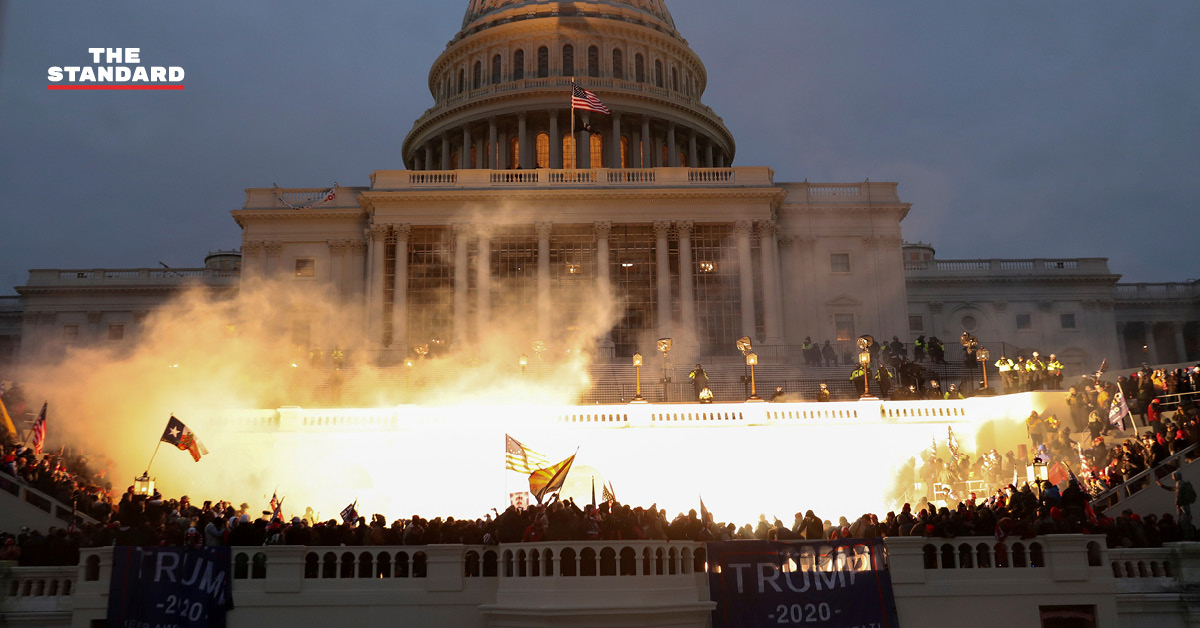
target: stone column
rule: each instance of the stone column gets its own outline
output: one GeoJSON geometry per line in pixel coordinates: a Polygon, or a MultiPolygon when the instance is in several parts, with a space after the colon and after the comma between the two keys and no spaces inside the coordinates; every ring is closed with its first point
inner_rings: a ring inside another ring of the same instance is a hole
{"type": "MultiPolygon", "coordinates": [[[[92,341],[96,341],[105,340],[101,332],[101,322],[103,315],[103,311],[95,310],[86,312],[89,327],[87,337],[92,341]]],[[[83,335],[81,334],[80,340],[83,340],[83,335]]]]}
{"type": "Polygon", "coordinates": [[[643,116],[641,125],[642,161],[642,168],[653,168],[655,162],[653,156],[653,143],[650,128],[650,118],[643,116]]]}
{"type": "Polygon", "coordinates": [[[667,154],[668,160],[666,165],[673,167],[680,167],[676,139],[676,125],[674,121],[668,122],[667,137],[667,154]]]}
{"type": "Polygon", "coordinates": [[[468,326],[467,322],[468,306],[468,248],[470,232],[469,225],[459,223],[452,226],[455,237],[454,266],[454,311],[453,344],[458,347],[465,347],[468,341],[468,326]]]}
{"type": "Polygon", "coordinates": [[[425,145],[425,151],[424,164],[425,170],[434,170],[434,148],[432,142],[430,142],[425,145]]]}
{"type": "Polygon", "coordinates": [[[374,345],[380,344],[382,340],[382,323],[383,317],[386,241],[388,237],[389,229],[387,225],[374,224],[365,231],[368,239],[369,255],[368,286],[367,293],[368,313],[367,317],[369,341],[374,345]]]}
{"type": "Polygon", "coordinates": [[[538,264],[537,279],[538,297],[537,301],[538,325],[538,334],[540,339],[547,339],[550,335],[552,308],[550,285],[550,238],[552,231],[552,222],[536,222],[535,227],[538,240],[538,264]]]}
{"type": "Polygon", "coordinates": [[[714,166],[713,145],[711,141],[706,143],[705,152],[705,167],[709,168],[713,168],[714,166]]]}
{"type": "Polygon", "coordinates": [[[1172,322],[1170,324],[1174,332],[1177,351],[1177,362],[1187,362],[1188,360],[1184,331],[1185,322],[1172,322]]]}
{"type": "Polygon", "coordinates": [[[265,273],[265,262],[262,257],[265,250],[265,242],[261,241],[255,241],[245,240],[242,246],[242,279],[260,279],[265,273]]]}
{"type": "Polygon", "coordinates": [[[559,115],[557,110],[552,110],[548,112],[549,124],[549,161],[548,168],[553,169],[560,169],[563,167],[562,160],[562,139],[559,135],[558,124],[558,119],[559,115]]]}
{"type": "Polygon", "coordinates": [[[611,222],[595,222],[594,227],[596,239],[596,264],[597,290],[601,298],[607,300],[611,294],[610,263],[610,240],[612,227],[611,222]]]}
{"type": "Polygon", "coordinates": [[[364,282],[368,265],[366,256],[367,250],[366,238],[349,241],[348,249],[350,256],[345,269],[345,282],[348,287],[348,293],[353,295],[355,299],[362,299],[365,292],[364,282]]]}
{"type": "Polygon", "coordinates": [[[1138,357],[1134,365],[1138,365],[1144,362],[1150,363],[1157,359],[1157,351],[1154,346],[1153,337],[1153,323],[1149,322],[1141,322],[1141,345],[1147,350],[1138,349],[1138,357]]]}
{"type": "Polygon", "coordinates": [[[459,166],[460,169],[469,169],[474,168],[474,163],[471,162],[472,144],[472,139],[470,127],[465,124],[462,132],[463,138],[459,166]]]}
{"type": "Polygon", "coordinates": [[[621,115],[614,111],[611,116],[612,120],[612,136],[609,144],[611,157],[607,168],[617,169],[621,168],[621,115]]]}
{"type": "Polygon", "coordinates": [[[395,267],[393,289],[392,330],[392,347],[407,354],[407,296],[408,282],[407,269],[409,252],[408,245],[412,229],[410,224],[402,224],[393,226],[393,231],[395,239],[395,267]]]}
{"type": "Polygon", "coordinates": [[[442,150],[441,167],[442,170],[451,170],[451,146],[449,132],[444,132],[441,137],[442,150]]]}
{"type": "MultiPolygon", "coordinates": [[[[585,130],[581,130],[576,135],[576,163],[578,169],[590,169],[592,166],[590,156],[590,134],[585,130]]],[[[589,126],[590,117],[585,113],[576,115],[582,115],[582,122],[585,129],[589,126]]]]}
{"type": "Polygon", "coordinates": [[[476,324],[477,334],[480,339],[490,324],[490,280],[491,262],[490,239],[491,233],[489,225],[476,225],[476,233],[478,240],[477,263],[476,267],[477,275],[476,279],[477,289],[476,324]]]}
{"type": "Polygon", "coordinates": [[[779,346],[784,344],[782,329],[782,310],[780,306],[781,291],[778,280],[779,270],[777,247],[777,237],[778,225],[773,221],[761,221],[759,225],[759,229],[762,254],[764,306],[765,344],[779,346]]]}
{"type": "Polygon", "coordinates": [[[657,329],[659,337],[671,337],[672,308],[671,295],[669,256],[669,237],[671,229],[671,222],[660,221],[653,224],[656,238],[656,272],[657,294],[657,329]]]}
{"type": "Polygon", "coordinates": [[[518,164],[521,169],[530,169],[528,156],[529,150],[527,115],[524,111],[518,114],[518,164]]]}
{"type": "Polygon", "coordinates": [[[498,169],[498,147],[497,149],[498,135],[497,122],[495,116],[488,119],[488,148],[486,158],[489,163],[488,167],[493,170],[498,169]]]}
{"type": "Polygon", "coordinates": [[[497,149],[496,152],[498,169],[502,170],[511,168],[514,165],[509,163],[510,157],[510,150],[508,138],[508,134],[505,130],[499,133],[497,149]]]}
{"type": "Polygon", "coordinates": [[[413,158],[413,170],[417,171],[421,171],[425,169],[423,165],[424,163],[423,159],[423,155],[418,153],[414,153],[413,158]]]}
{"type": "Polygon", "coordinates": [[[283,243],[279,241],[271,241],[265,243],[264,247],[266,256],[266,276],[275,279],[280,272],[278,266],[283,247],[283,243]]]}
{"type": "Polygon", "coordinates": [[[348,242],[343,240],[336,241],[327,241],[331,263],[329,281],[335,293],[341,296],[345,294],[345,287],[343,283],[345,255],[348,249],[348,242]]]}
{"type": "Polygon", "coordinates": [[[631,134],[630,157],[629,163],[631,168],[643,168],[642,160],[641,137],[639,128],[635,127],[631,134]]]}
{"type": "Polygon", "coordinates": [[[688,163],[689,167],[694,168],[700,167],[698,161],[697,138],[694,130],[690,130],[688,133],[688,163]]]}
{"type": "Polygon", "coordinates": [[[752,223],[748,221],[737,221],[734,226],[738,264],[741,307],[742,329],[742,335],[754,338],[756,329],[755,316],[751,241],[752,223]]]}
{"type": "Polygon", "coordinates": [[[675,224],[679,240],[679,273],[681,309],[681,331],[679,340],[682,344],[691,345],[699,344],[696,332],[697,327],[695,313],[694,263],[692,257],[691,237],[694,225],[693,221],[680,221],[675,224]]]}

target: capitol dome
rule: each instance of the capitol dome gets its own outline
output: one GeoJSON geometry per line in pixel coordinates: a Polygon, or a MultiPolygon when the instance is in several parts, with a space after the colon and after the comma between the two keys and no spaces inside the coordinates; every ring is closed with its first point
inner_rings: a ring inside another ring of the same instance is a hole
{"type": "Polygon", "coordinates": [[[404,162],[412,170],[575,168],[727,167],[732,164],[736,143],[720,117],[700,101],[707,84],[706,68],[677,30],[664,0],[470,0],[459,32],[452,38],[429,72],[429,88],[435,104],[415,122],[403,145],[404,162]],[[611,110],[613,115],[576,111],[574,137],[571,132],[571,86],[574,82],[591,91],[611,110]]]}

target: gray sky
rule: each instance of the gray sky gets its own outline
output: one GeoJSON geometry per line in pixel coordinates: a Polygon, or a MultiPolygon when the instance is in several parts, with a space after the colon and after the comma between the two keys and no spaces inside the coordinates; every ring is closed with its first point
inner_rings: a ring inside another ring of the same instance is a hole
{"type": "MultiPolygon", "coordinates": [[[[759,0],[667,0],[680,30],[707,65],[710,81],[704,101],[722,115],[738,141],[737,165],[771,165],[778,181],[899,181],[902,198],[915,205],[904,225],[905,239],[933,242],[940,257],[1110,257],[1110,267],[1130,281],[1178,281],[1200,275],[1192,250],[1200,233],[1196,187],[1200,178],[1200,4],[1193,0],[942,2],[759,0]]],[[[245,187],[366,185],[371,171],[403,168],[399,147],[414,120],[433,103],[426,86],[429,66],[460,26],[466,0],[259,1],[147,2],[139,0],[11,0],[4,17],[0,58],[0,294],[25,281],[28,268],[199,266],[206,251],[239,246],[240,232],[227,212],[241,206],[245,187]],[[88,47],[140,47],[145,65],[180,65],[187,71],[184,92],[54,92],[46,89],[49,66],[89,65],[88,47]]]]}

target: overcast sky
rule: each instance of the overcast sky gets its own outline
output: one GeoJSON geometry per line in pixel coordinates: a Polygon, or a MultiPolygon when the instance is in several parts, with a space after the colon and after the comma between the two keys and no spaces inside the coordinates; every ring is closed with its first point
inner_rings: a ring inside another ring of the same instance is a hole
{"type": "MultiPolygon", "coordinates": [[[[774,167],[777,181],[896,181],[913,210],[903,224],[906,240],[933,242],[940,258],[1015,257],[1109,257],[1111,269],[1129,281],[1179,281],[1200,275],[1195,246],[1200,235],[1200,4],[1194,0],[941,2],[760,0],[667,0],[679,29],[708,66],[709,81],[704,100],[722,116],[738,142],[736,164],[774,167]]],[[[200,266],[207,251],[239,247],[240,234],[228,211],[240,207],[246,187],[366,185],[371,171],[403,168],[400,146],[413,121],[433,103],[426,86],[428,68],[460,26],[467,0],[351,0],[336,3],[307,0],[216,0],[169,2],[134,0],[8,0],[0,49],[0,295],[25,282],[28,268],[200,266]],[[48,67],[89,64],[88,47],[140,47],[144,65],[179,65],[187,70],[184,92],[60,92],[46,90],[48,67]]]]}

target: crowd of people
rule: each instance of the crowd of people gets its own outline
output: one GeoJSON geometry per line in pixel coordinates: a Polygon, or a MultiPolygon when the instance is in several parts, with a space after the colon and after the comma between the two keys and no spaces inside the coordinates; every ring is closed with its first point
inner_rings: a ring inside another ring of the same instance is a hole
{"type": "Polygon", "coordinates": [[[0,533],[0,558],[24,565],[75,565],[81,548],[115,545],[203,545],[256,546],[277,544],[319,546],[477,544],[578,540],[691,540],[871,538],[893,536],[953,537],[990,535],[1030,537],[1043,534],[1076,533],[1104,535],[1110,547],[1156,547],[1166,542],[1196,539],[1190,515],[1196,492],[1166,460],[1200,441],[1200,406],[1188,399],[1176,404],[1170,417],[1160,408],[1160,395],[1196,390],[1200,366],[1186,372],[1156,373],[1148,369],[1113,383],[1094,378],[1069,391],[1070,422],[1034,413],[1027,422],[1034,460],[1011,453],[983,452],[974,459],[953,449],[953,459],[944,462],[933,450],[920,479],[932,486],[966,486],[969,478],[996,489],[985,497],[951,492],[945,501],[931,502],[928,495],[881,518],[871,513],[833,523],[811,512],[797,513],[791,525],[762,515],[756,524],[737,525],[692,511],[671,517],[656,505],[643,508],[615,502],[580,505],[570,500],[522,509],[513,507],[475,519],[427,518],[417,515],[390,522],[380,514],[318,520],[310,508],[302,516],[284,517],[281,510],[254,512],[248,504],[165,498],[156,491],[150,496],[136,495],[132,486],[118,494],[109,480],[105,463],[66,449],[39,455],[21,444],[0,441],[0,483],[21,482],[73,507],[79,515],[74,524],[50,529],[0,533]],[[1114,518],[1096,515],[1108,504],[1093,504],[1093,496],[1147,469],[1156,469],[1145,481],[1175,493],[1176,513],[1140,516],[1128,511],[1114,518]],[[1151,430],[1109,444],[1121,427],[1106,420],[1119,390],[1151,430]],[[1060,463],[1070,477],[1022,483],[1030,463],[1060,463]],[[1070,437],[1087,430],[1082,445],[1070,437]]]}

